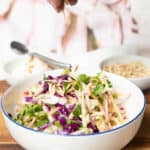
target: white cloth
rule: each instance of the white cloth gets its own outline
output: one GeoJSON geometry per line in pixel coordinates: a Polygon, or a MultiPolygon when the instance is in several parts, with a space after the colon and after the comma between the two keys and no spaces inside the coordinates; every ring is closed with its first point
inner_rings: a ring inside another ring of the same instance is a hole
{"type": "MultiPolygon", "coordinates": [[[[66,24],[63,13],[57,14],[50,5],[46,3],[46,0],[16,0],[16,3],[7,21],[0,22],[0,61],[5,62],[17,56],[10,50],[10,42],[13,40],[17,40],[24,43],[28,43],[31,51],[37,51],[48,56],[49,56],[52,49],[56,49],[58,55],[63,55],[59,46],[61,38],[64,33],[66,24]]],[[[79,0],[78,4],[74,7],[68,9],[83,16],[78,18],[76,33],[72,38],[70,43],[68,44],[67,49],[65,55],[69,57],[82,54],[86,52],[86,45],[87,43],[85,27],[89,26],[89,27],[93,29],[98,42],[100,46],[105,47],[111,47],[119,45],[119,37],[117,24],[115,21],[116,17],[114,13],[110,12],[107,8],[100,4],[95,6],[94,5],[95,0],[87,0],[85,6],[85,0],[79,0]]],[[[137,47],[150,49],[150,43],[149,41],[150,37],[150,32],[149,28],[150,24],[150,10],[149,12],[150,1],[146,0],[138,1],[140,0],[131,0],[132,13],[129,14],[124,11],[124,6],[119,7],[119,11],[122,16],[123,14],[125,33],[125,39],[124,46],[129,48],[129,52],[131,47],[137,48],[137,47]],[[131,27],[129,19],[129,15],[133,16],[137,19],[139,28],[139,34],[135,36],[129,33],[129,28],[131,27]]],[[[8,9],[9,5],[12,0],[0,0],[0,15],[4,13],[8,9]]],[[[117,0],[105,0],[105,2],[112,2],[117,0]]]]}

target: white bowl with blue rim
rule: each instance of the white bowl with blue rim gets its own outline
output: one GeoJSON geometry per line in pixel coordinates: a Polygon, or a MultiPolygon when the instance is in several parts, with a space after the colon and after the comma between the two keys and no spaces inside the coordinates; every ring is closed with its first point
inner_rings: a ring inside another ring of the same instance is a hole
{"type": "MultiPolygon", "coordinates": [[[[40,80],[43,74],[34,75],[26,79],[15,84],[6,91],[2,98],[1,103],[1,107],[2,113],[8,129],[14,139],[24,148],[30,150],[60,150],[98,150],[102,149],[103,150],[117,150],[121,149],[127,145],[134,137],[138,131],[141,124],[144,113],[146,102],[143,94],[139,88],[131,82],[119,76],[113,74],[107,73],[108,76],[116,90],[121,92],[127,95],[131,95],[124,101],[124,107],[126,108],[128,121],[122,125],[118,126],[114,129],[103,132],[96,133],[87,135],[55,135],[37,131],[23,126],[18,124],[14,121],[13,121],[9,115],[10,112],[13,116],[14,112],[15,114],[16,104],[23,99],[23,92],[29,87],[40,80]]],[[[60,71],[52,71],[48,74],[55,74],[60,71]]]]}

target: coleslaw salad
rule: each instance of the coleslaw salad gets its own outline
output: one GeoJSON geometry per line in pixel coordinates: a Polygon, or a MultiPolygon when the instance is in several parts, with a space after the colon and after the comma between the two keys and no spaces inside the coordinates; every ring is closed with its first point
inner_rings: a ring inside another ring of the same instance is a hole
{"type": "Polygon", "coordinates": [[[119,125],[123,124],[127,121],[126,112],[119,98],[119,94],[115,91],[112,84],[107,77],[103,72],[98,74],[94,76],[90,76],[86,74],[81,74],[77,75],[75,71],[71,71],[67,69],[60,75],[55,77],[53,76],[43,76],[43,80],[39,81],[37,84],[25,91],[24,96],[24,103],[20,107],[17,113],[13,118],[16,122],[26,127],[45,132],[57,134],[68,135],[75,135],[90,134],[110,130],[114,128],[119,125]]]}

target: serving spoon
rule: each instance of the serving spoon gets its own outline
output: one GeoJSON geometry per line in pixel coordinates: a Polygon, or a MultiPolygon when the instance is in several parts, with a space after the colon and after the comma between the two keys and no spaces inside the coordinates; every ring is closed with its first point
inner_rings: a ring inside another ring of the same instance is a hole
{"type": "Polygon", "coordinates": [[[47,57],[35,52],[30,53],[28,48],[23,44],[19,42],[15,41],[12,41],[10,44],[10,46],[12,49],[13,50],[19,54],[29,54],[31,56],[38,58],[49,65],[54,68],[70,68],[72,67],[71,64],[66,63],[54,60],[55,59],[49,58],[47,57]]]}

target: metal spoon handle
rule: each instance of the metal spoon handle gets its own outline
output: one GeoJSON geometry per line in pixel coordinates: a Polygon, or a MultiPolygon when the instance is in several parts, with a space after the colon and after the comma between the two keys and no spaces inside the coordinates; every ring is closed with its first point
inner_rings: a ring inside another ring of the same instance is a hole
{"type": "Polygon", "coordinates": [[[10,45],[13,50],[16,50],[14,51],[21,54],[25,54],[29,52],[28,48],[23,44],[19,42],[15,41],[12,41],[10,45]]]}
{"type": "Polygon", "coordinates": [[[50,64],[52,67],[59,68],[71,68],[71,64],[65,63],[58,61],[55,60],[47,57],[35,52],[29,54],[31,55],[38,58],[46,63],[50,64]]]}
{"type": "Polygon", "coordinates": [[[71,68],[71,64],[69,64],[58,61],[55,60],[47,57],[35,52],[31,53],[29,53],[29,51],[27,47],[23,44],[19,42],[15,41],[12,41],[10,46],[11,46],[12,49],[17,50],[15,51],[21,54],[27,54],[27,53],[33,56],[38,58],[43,61],[49,65],[54,68],[71,68]]]}

